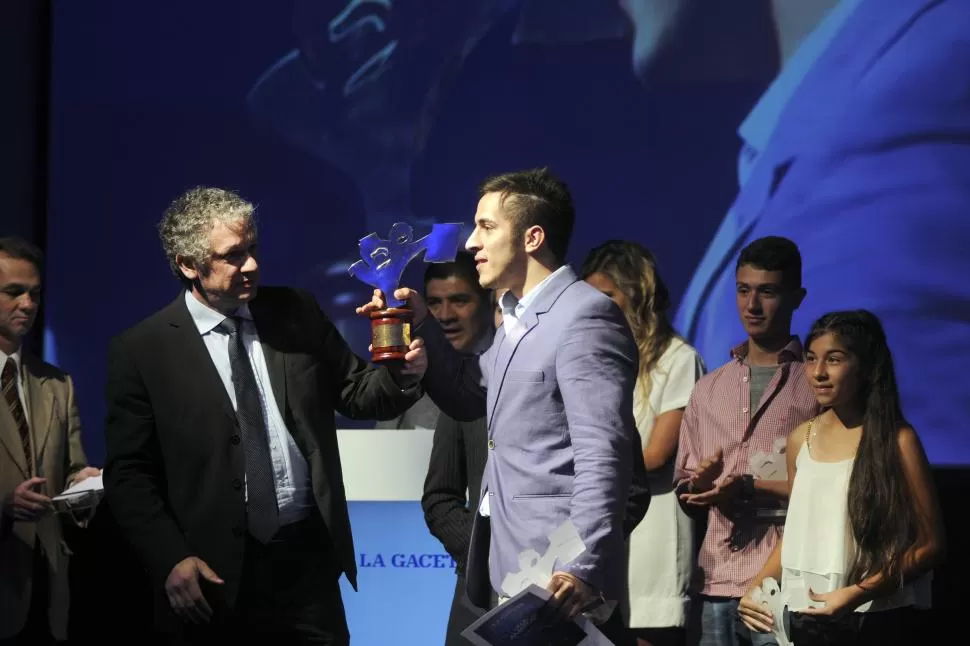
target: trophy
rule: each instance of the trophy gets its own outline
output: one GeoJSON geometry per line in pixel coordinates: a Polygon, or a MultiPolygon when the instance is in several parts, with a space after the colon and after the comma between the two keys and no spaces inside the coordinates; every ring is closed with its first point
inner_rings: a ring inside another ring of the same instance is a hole
{"type": "Polygon", "coordinates": [[[434,224],[429,234],[417,240],[413,240],[413,228],[409,225],[398,222],[393,225],[388,240],[382,239],[374,232],[359,240],[361,260],[354,262],[349,268],[350,275],[364,283],[380,289],[386,302],[386,309],[370,312],[371,326],[372,362],[403,360],[411,341],[410,332],[412,313],[405,302],[393,297],[405,268],[415,257],[424,252],[424,262],[449,262],[454,260],[458,250],[460,233],[462,225],[458,223],[434,224]]]}

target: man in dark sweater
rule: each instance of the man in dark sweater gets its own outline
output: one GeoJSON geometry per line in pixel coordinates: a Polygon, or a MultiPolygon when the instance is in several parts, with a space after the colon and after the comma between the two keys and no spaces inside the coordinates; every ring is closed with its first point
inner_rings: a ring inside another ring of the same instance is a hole
{"type": "MultiPolygon", "coordinates": [[[[430,312],[441,326],[449,342],[460,352],[478,355],[490,348],[494,334],[490,309],[491,291],[480,286],[473,253],[460,250],[453,262],[429,263],[424,275],[424,295],[430,312]]],[[[422,398],[401,415],[390,420],[376,422],[375,429],[435,429],[440,410],[426,393],[422,398]]]]}
{"type": "MultiPolygon", "coordinates": [[[[457,421],[441,411],[436,423],[430,460],[422,501],[425,519],[430,531],[442,544],[456,562],[457,581],[447,629],[445,646],[467,646],[468,642],[459,634],[479,617],[463,601],[465,590],[465,570],[472,528],[473,512],[468,506],[469,498],[475,503],[479,499],[483,472],[487,455],[487,431],[485,417],[469,422],[457,421]]],[[[496,293],[492,292],[489,296],[496,329],[502,324],[501,310],[497,305],[496,293]]]]}

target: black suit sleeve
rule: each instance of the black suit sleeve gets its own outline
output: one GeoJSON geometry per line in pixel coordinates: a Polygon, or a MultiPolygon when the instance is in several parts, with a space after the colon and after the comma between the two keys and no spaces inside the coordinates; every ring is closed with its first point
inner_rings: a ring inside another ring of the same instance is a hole
{"type": "Polygon", "coordinates": [[[142,562],[147,564],[150,576],[157,581],[162,582],[178,562],[192,555],[184,536],[166,503],[164,468],[150,400],[142,377],[121,338],[113,340],[109,348],[107,366],[105,435],[106,439],[106,459],[104,469],[105,496],[113,516],[142,562]]]}
{"type": "Polygon", "coordinates": [[[474,514],[467,506],[468,500],[466,495],[469,479],[465,444],[461,424],[442,412],[436,424],[428,470],[421,502],[426,522],[431,534],[439,540],[458,565],[458,572],[464,571],[467,558],[474,514]]]}
{"type": "Polygon", "coordinates": [[[489,358],[491,350],[480,356],[463,354],[456,350],[445,337],[439,325],[432,315],[428,315],[414,332],[424,340],[429,362],[428,368],[422,382],[435,404],[444,412],[458,421],[469,422],[486,415],[486,391],[480,366],[481,357],[489,358]]]}
{"type": "Polygon", "coordinates": [[[310,305],[314,322],[315,334],[321,343],[318,356],[333,379],[333,394],[336,410],[349,419],[365,419],[388,420],[402,414],[416,402],[423,394],[420,382],[412,377],[393,372],[386,366],[370,365],[354,353],[333,324],[322,311],[311,295],[307,294],[303,297],[313,301],[310,305]]]}
{"type": "Polygon", "coordinates": [[[642,453],[639,443],[634,444],[633,471],[630,493],[626,506],[626,512],[623,526],[624,536],[629,537],[633,531],[644,518],[648,510],[652,494],[649,485],[649,480],[642,453]]]}

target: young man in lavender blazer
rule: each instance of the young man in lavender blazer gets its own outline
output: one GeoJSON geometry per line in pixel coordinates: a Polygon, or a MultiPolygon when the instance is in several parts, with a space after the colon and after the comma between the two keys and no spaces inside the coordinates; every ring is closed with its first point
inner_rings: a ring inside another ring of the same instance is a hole
{"type": "MultiPolygon", "coordinates": [[[[465,246],[474,253],[482,287],[508,290],[501,299],[504,321],[490,349],[479,357],[466,358],[453,350],[416,292],[402,287],[395,296],[407,300],[415,315],[416,333],[426,344],[429,366],[423,384],[439,408],[456,419],[469,421],[486,414],[488,429],[488,455],[467,567],[468,598],[475,605],[487,608],[489,587],[501,596],[504,577],[520,570],[519,554],[526,550],[547,551],[549,534],[569,519],[585,545],[585,552],[569,563],[555,563],[549,589],[554,595],[550,606],[561,620],[573,617],[599,600],[620,601],[626,591],[625,535],[646,510],[649,493],[645,487],[631,488],[645,475],[633,413],[632,399],[638,364],[637,348],[623,314],[609,298],[579,279],[564,260],[574,221],[574,207],[567,187],[544,169],[496,175],[481,186],[474,231],[465,246]]],[[[600,627],[617,645],[629,643],[618,609],[600,627]]],[[[373,301],[359,310],[363,313],[384,304],[377,292],[373,301]]]]}

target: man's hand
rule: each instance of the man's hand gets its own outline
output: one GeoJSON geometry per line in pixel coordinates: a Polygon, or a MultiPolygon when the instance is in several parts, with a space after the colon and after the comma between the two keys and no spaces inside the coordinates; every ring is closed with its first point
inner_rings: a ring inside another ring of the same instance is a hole
{"type": "MultiPolygon", "coordinates": [[[[416,337],[409,346],[409,350],[405,355],[403,364],[396,362],[389,362],[387,366],[399,386],[406,387],[421,381],[428,367],[428,360],[426,350],[422,339],[416,337]]],[[[368,344],[368,351],[373,353],[373,344],[368,344]]]]}
{"type": "Polygon", "coordinates": [[[423,339],[415,338],[409,346],[409,350],[405,355],[405,364],[400,373],[406,375],[415,376],[420,380],[424,375],[428,366],[428,358],[423,339]]]}
{"type": "Polygon", "coordinates": [[[70,483],[70,485],[75,485],[91,477],[101,476],[102,470],[94,467],[85,467],[78,472],[73,478],[70,483]]]}
{"type": "Polygon", "coordinates": [[[713,456],[711,456],[701,462],[690,477],[690,489],[691,493],[699,493],[711,490],[714,486],[714,482],[722,474],[724,466],[723,453],[723,449],[719,447],[713,456]]]}
{"type": "Polygon", "coordinates": [[[199,576],[214,584],[221,584],[225,582],[215,574],[204,561],[196,557],[189,557],[175,565],[166,579],[164,587],[171,606],[176,615],[193,623],[208,623],[212,615],[212,609],[203,596],[199,584],[199,576]]]}
{"type": "Polygon", "coordinates": [[[681,501],[688,505],[703,507],[714,505],[718,505],[733,500],[740,492],[742,488],[742,478],[738,475],[731,475],[726,477],[719,483],[710,489],[701,493],[685,493],[680,496],[681,501]]]}
{"type": "Polygon", "coordinates": [[[53,503],[49,497],[38,492],[37,489],[46,482],[46,478],[33,477],[23,482],[14,489],[4,501],[4,514],[8,515],[17,521],[36,521],[53,512],[53,503]]]}
{"type": "MultiPolygon", "coordinates": [[[[70,504],[69,510],[76,523],[84,525],[93,515],[93,511],[101,501],[104,495],[104,490],[97,491],[88,491],[79,496],[73,497],[70,504]]],[[[103,470],[93,467],[86,467],[78,471],[68,484],[72,486],[76,485],[91,477],[100,476],[103,470]]]]}
{"type": "Polygon", "coordinates": [[[561,571],[553,573],[547,589],[553,596],[545,603],[552,616],[552,621],[567,621],[584,611],[596,600],[596,593],[590,585],[574,575],[561,571]]]}
{"type": "MultiPolygon", "coordinates": [[[[422,297],[415,291],[409,288],[397,288],[393,295],[397,299],[405,301],[412,314],[412,321],[415,326],[420,325],[428,315],[428,308],[422,297]]],[[[375,289],[373,293],[371,301],[360,307],[356,308],[356,314],[368,317],[371,312],[386,309],[386,302],[383,294],[380,289],[375,289]]]]}

